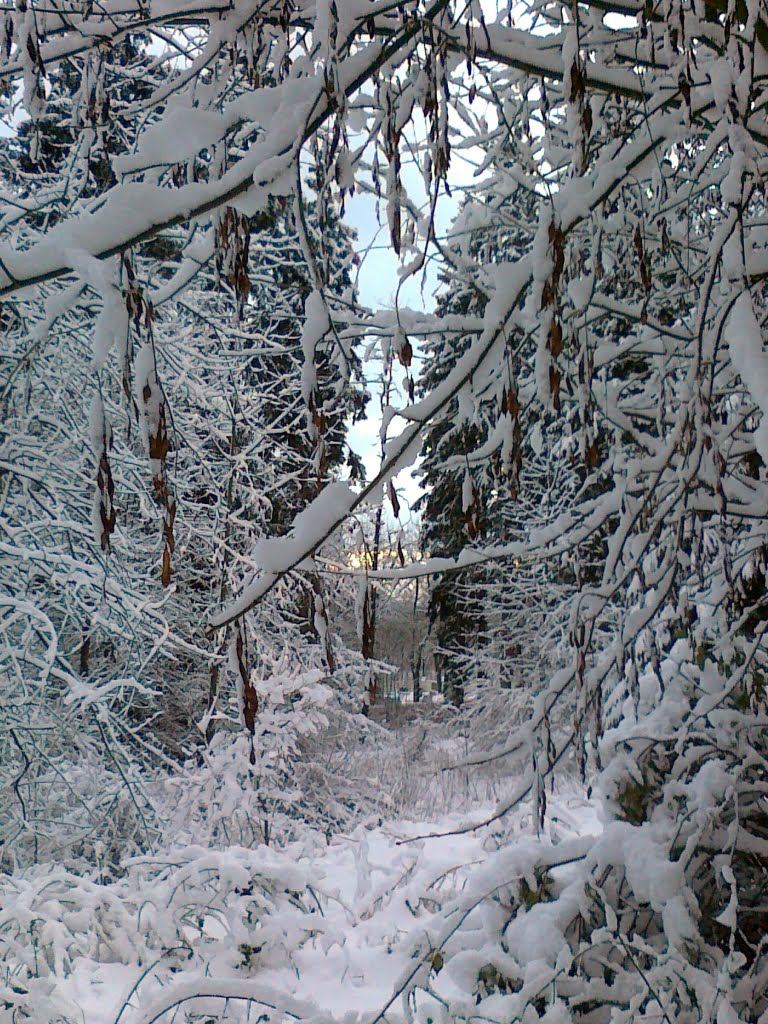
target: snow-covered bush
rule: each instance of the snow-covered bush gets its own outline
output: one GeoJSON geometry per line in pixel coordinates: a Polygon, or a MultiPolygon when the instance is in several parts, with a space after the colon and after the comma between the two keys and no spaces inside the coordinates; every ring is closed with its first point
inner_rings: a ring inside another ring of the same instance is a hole
{"type": "Polygon", "coordinates": [[[286,855],[275,855],[263,846],[248,849],[232,846],[224,852],[191,845],[177,848],[166,846],[159,854],[126,860],[119,880],[107,882],[53,866],[32,869],[1,882],[0,955],[6,974],[0,981],[0,1007],[9,1020],[42,1024],[65,1018],[70,1008],[56,991],[66,977],[107,964],[136,966],[136,988],[154,990],[182,970],[200,974],[215,970],[246,977],[260,967],[290,965],[292,956],[312,934],[315,911],[309,891],[307,870],[286,855]]]}
{"type": "Polygon", "coordinates": [[[428,962],[408,985],[419,1019],[444,1012],[450,1020],[493,1019],[569,1020],[584,1017],[622,1021],[657,1018],[690,1022],[713,1019],[761,1020],[768,1008],[764,959],[765,931],[766,731],[739,707],[739,681],[724,679],[711,659],[691,668],[691,652],[681,640],[661,665],[661,681],[651,672],[640,678],[637,707],[628,699],[622,723],[606,733],[600,749],[609,767],[600,779],[606,816],[601,834],[552,844],[543,839],[515,843],[495,856],[472,880],[470,890],[446,913],[444,931],[434,939],[444,970],[430,973],[428,962]]]}
{"type": "Polygon", "coordinates": [[[287,841],[302,823],[330,828],[339,824],[338,798],[332,790],[326,795],[309,785],[313,770],[308,744],[321,742],[333,720],[346,714],[330,681],[320,669],[311,669],[303,673],[289,670],[254,682],[259,706],[252,734],[242,729],[234,705],[235,717],[229,729],[220,728],[208,746],[166,781],[164,799],[170,811],[168,837],[184,835],[220,847],[287,841]]]}

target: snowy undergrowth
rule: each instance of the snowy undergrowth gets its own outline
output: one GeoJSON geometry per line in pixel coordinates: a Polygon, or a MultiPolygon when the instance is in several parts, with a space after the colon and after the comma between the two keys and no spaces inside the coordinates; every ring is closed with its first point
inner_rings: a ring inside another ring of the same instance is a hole
{"type": "Polygon", "coordinates": [[[495,804],[514,788],[526,757],[496,759],[470,767],[463,764],[491,737],[496,744],[515,727],[530,704],[530,695],[504,693],[504,700],[490,700],[478,693],[461,712],[439,699],[426,699],[418,705],[383,702],[374,707],[369,718],[351,710],[332,689],[316,679],[311,686],[276,687],[274,678],[264,681],[261,710],[252,741],[244,732],[222,731],[177,774],[161,776],[150,794],[161,818],[165,841],[198,843],[220,849],[233,845],[250,847],[261,843],[283,845],[314,830],[328,838],[362,824],[370,827],[392,818],[432,822],[437,816],[471,811],[479,804],[495,804]]]}
{"type": "MultiPolygon", "coordinates": [[[[510,867],[522,875],[533,858],[530,815],[523,809],[499,831],[418,838],[460,827],[458,814],[429,824],[392,821],[370,830],[362,826],[329,841],[312,829],[283,849],[231,847],[221,851],[191,845],[127,860],[120,878],[110,881],[73,874],[57,866],[41,866],[2,880],[0,923],[0,1020],[36,1024],[87,1020],[88,1024],[146,1024],[151,1020],[220,1020],[290,1019],[294,1015],[340,1019],[349,1013],[370,1019],[397,993],[440,974],[439,950],[449,951],[453,927],[493,890],[513,885],[510,867]],[[208,993],[207,998],[187,999],[194,993],[208,993]]],[[[567,834],[598,829],[592,810],[573,795],[560,799],[560,823],[552,826],[553,841],[565,840],[567,834]]],[[[450,991],[468,971],[462,958],[448,963],[443,978],[450,991]]],[[[483,969],[495,942],[487,932],[488,955],[479,947],[470,959],[483,969]]],[[[497,927],[494,915],[483,915],[482,932],[497,927]]]]}
{"type": "MultiPolygon", "coordinates": [[[[113,853],[87,869],[83,865],[43,864],[7,875],[0,883],[0,1022],[122,1024],[163,1020],[256,1019],[272,1005],[277,1020],[325,1014],[335,1019],[350,1011],[372,1019],[401,987],[417,984],[443,940],[441,935],[477,871],[499,856],[498,851],[535,832],[533,808],[523,805],[509,819],[465,835],[435,836],[488,817],[515,784],[507,762],[466,769],[459,765],[475,744],[475,712],[459,713],[438,702],[378,711],[374,719],[339,712],[330,693],[316,685],[318,699],[266,703],[253,747],[245,734],[219,733],[202,758],[189,761],[176,775],[158,775],[147,787],[157,820],[155,851],[136,857],[128,845],[118,867],[113,853]]],[[[560,796],[547,826],[557,842],[584,827],[585,806],[574,787],[560,796]]]]}
{"type": "MultiPolygon", "coordinates": [[[[451,831],[489,816],[516,783],[507,760],[469,769],[459,766],[475,744],[476,710],[463,714],[427,699],[420,708],[396,708],[380,722],[338,712],[330,694],[317,687],[320,697],[313,701],[271,703],[272,712],[261,717],[253,764],[247,736],[221,732],[201,759],[188,762],[176,775],[159,775],[146,786],[156,820],[154,852],[134,857],[135,844],[126,844],[119,867],[114,853],[68,864],[40,864],[0,879],[0,1022],[39,1024],[85,1020],[94,1024],[172,1019],[182,1005],[189,1020],[245,1019],[266,1003],[284,1008],[276,1016],[315,1016],[320,1009],[335,1018],[351,1010],[371,1019],[403,984],[415,986],[441,943],[445,926],[476,871],[512,842],[535,833],[533,809],[524,805],[506,820],[474,833],[421,840],[418,836],[451,831]],[[177,1001],[201,991],[210,993],[207,1000],[177,1001]],[[250,997],[227,1003],[221,993],[250,997]]],[[[584,806],[575,786],[558,799],[547,826],[557,842],[584,827],[584,806]]]]}
{"type": "Polygon", "coordinates": [[[315,687],[329,697],[323,705],[310,707],[306,697],[295,707],[288,703],[266,705],[252,740],[245,733],[220,732],[206,750],[189,760],[177,775],[163,776],[152,787],[152,798],[163,822],[163,833],[178,842],[189,841],[221,849],[233,844],[249,847],[261,843],[282,845],[306,834],[308,826],[327,838],[361,824],[370,826],[389,818],[426,820],[501,799],[511,785],[508,761],[472,769],[461,766],[475,745],[470,722],[441,705],[427,702],[408,718],[398,709],[382,721],[343,711],[325,686],[315,687]]]}
{"type": "MultiPolygon", "coordinates": [[[[381,792],[387,773],[399,776],[410,759],[411,785],[392,794],[388,815],[375,820],[376,802],[359,807],[361,822],[332,833],[298,822],[281,846],[221,844],[169,831],[154,853],[125,858],[119,875],[109,878],[48,865],[17,872],[0,883],[0,1020],[18,1024],[151,1024],[155,1021],[332,1021],[345,1024],[391,1022],[505,1021],[634,1024],[639,1021],[765,1021],[766,974],[759,956],[748,962],[740,948],[759,926],[759,913],[741,913],[741,894],[759,883],[759,838],[741,828],[729,790],[735,768],[758,798],[763,791],[757,759],[741,759],[739,746],[708,754],[697,732],[680,752],[672,783],[653,789],[657,760],[647,754],[649,728],[686,714],[686,680],[671,659],[661,664],[665,687],[658,713],[645,707],[657,682],[650,673],[640,679],[637,707],[627,697],[621,724],[605,733],[602,749],[612,764],[599,785],[605,809],[600,814],[566,778],[548,796],[544,827],[536,834],[541,799],[500,814],[517,784],[514,771],[503,782],[497,759],[474,768],[497,774],[500,804],[476,801],[458,772],[439,771],[438,751],[455,757],[464,742],[455,722],[424,737],[418,717],[396,730],[366,725],[347,754],[348,784],[371,772],[371,793],[381,792]],[[440,815],[439,801],[451,797],[460,813],[440,815]],[[393,812],[413,799],[413,823],[393,812]],[[723,854],[722,832],[734,837],[733,850],[723,854]],[[420,813],[431,798],[435,815],[420,813]],[[383,753],[391,762],[373,769],[383,753]],[[490,826],[467,827],[495,817],[490,826]]],[[[246,770],[238,776],[210,774],[210,796],[226,781],[233,799],[255,781],[246,770]]],[[[695,677],[708,686],[716,668],[708,662],[695,677]]]]}

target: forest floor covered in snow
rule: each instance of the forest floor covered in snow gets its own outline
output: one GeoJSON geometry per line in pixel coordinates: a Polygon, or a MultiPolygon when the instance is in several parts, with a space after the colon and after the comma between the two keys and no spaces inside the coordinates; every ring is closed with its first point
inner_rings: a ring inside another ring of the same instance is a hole
{"type": "MultiPolygon", "coordinates": [[[[439,1008],[441,988],[457,984],[450,971],[441,972],[441,948],[455,923],[495,890],[509,874],[509,862],[534,844],[557,846],[563,839],[600,832],[597,811],[575,784],[551,795],[544,834],[537,838],[530,806],[523,805],[493,825],[457,834],[465,825],[493,816],[495,803],[472,801],[472,788],[454,814],[441,815],[437,799],[435,820],[374,819],[331,837],[307,826],[287,845],[218,847],[181,843],[125,859],[118,874],[110,878],[57,865],[39,865],[0,880],[0,1020],[97,1024],[147,1024],[151,1021],[288,1020],[296,1018],[375,1021],[384,1010],[388,1019],[401,1019],[403,991],[417,978],[439,1008]]],[[[480,943],[471,960],[475,976],[494,955],[480,943]]]]}

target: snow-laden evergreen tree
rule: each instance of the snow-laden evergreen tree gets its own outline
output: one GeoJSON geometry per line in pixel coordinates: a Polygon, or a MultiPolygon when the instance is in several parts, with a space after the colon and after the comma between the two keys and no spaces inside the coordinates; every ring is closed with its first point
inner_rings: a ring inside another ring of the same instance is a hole
{"type": "MultiPolygon", "coordinates": [[[[565,509],[578,478],[568,440],[552,423],[554,417],[525,402],[525,380],[533,349],[510,352],[501,371],[507,380],[498,405],[495,389],[485,393],[482,384],[471,393],[470,423],[455,397],[450,412],[427,429],[423,457],[422,543],[429,556],[450,556],[466,545],[507,544],[524,536],[534,525],[541,527],[565,509]]],[[[556,638],[568,621],[568,581],[573,579],[572,569],[508,559],[444,574],[431,582],[430,615],[436,643],[438,664],[448,698],[460,702],[465,686],[475,682],[501,683],[505,688],[524,679],[535,687],[552,665],[547,659],[559,645],[556,638]],[[555,613],[557,624],[548,622],[547,610],[555,613]]],[[[535,213],[534,197],[519,186],[504,187],[505,165],[501,158],[494,178],[475,203],[469,197],[450,231],[458,254],[490,264],[511,263],[531,243],[535,213]]],[[[472,342],[466,318],[473,315],[479,328],[488,298],[453,267],[447,272],[436,309],[447,330],[424,343],[429,356],[420,384],[426,394],[447,376],[472,342]],[[460,327],[450,331],[452,317],[464,316],[460,327]]]]}

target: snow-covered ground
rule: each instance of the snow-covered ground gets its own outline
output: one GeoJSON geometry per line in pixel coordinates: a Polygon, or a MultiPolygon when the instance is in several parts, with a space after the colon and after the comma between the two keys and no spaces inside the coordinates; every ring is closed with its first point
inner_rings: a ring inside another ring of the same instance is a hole
{"type": "MultiPolygon", "coordinates": [[[[85,880],[56,867],[41,867],[2,881],[0,920],[0,1020],[51,1024],[53,1020],[103,1024],[147,1024],[154,1020],[219,1020],[223,1011],[239,1020],[288,1020],[293,1016],[373,1021],[391,1003],[387,1019],[400,1017],[399,990],[420,971],[436,980],[440,970],[439,949],[446,933],[446,909],[458,903],[492,861],[532,844],[531,808],[522,807],[504,824],[456,835],[467,819],[456,815],[429,823],[386,822],[326,841],[314,833],[285,850],[232,848],[222,851],[190,846],[128,861],[123,877],[103,884],[95,879],[85,880]]],[[[574,791],[552,797],[545,843],[557,844],[569,837],[600,832],[596,809],[574,791]]],[[[473,821],[494,810],[490,806],[473,808],[473,821]]]]}

